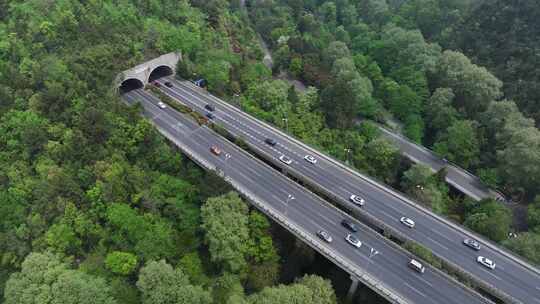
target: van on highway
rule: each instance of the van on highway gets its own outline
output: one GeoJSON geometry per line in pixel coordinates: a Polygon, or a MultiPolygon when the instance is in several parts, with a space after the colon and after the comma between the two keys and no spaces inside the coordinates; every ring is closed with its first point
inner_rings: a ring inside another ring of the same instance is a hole
{"type": "Polygon", "coordinates": [[[408,264],[409,267],[420,273],[424,273],[425,271],[425,267],[419,262],[413,259],[411,259],[411,260],[408,264]]]}

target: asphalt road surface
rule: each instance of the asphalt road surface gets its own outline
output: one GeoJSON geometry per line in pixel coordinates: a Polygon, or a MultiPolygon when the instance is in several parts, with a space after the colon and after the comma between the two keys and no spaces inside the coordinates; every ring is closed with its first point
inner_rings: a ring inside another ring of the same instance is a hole
{"type": "Polygon", "coordinates": [[[149,119],[162,131],[173,135],[175,139],[184,143],[209,162],[223,170],[224,174],[245,187],[306,232],[315,235],[316,231],[323,229],[329,232],[334,240],[330,243],[319,242],[350,263],[364,269],[378,280],[411,303],[421,304],[426,303],[464,304],[487,303],[478,294],[457,285],[449,279],[428,267],[423,275],[407,267],[409,259],[406,254],[389,244],[387,240],[372,230],[362,225],[342,212],[287,178],[267,165],[255,159],[226,140],[212,132],[206,127],[200,127],[169,107],[162,109],[157,106],[159,99],[142,90],[136,90],[122,95],[129,105],[139,101],[144,107],[144,115],[149,119]],[[356,249],[343,239],[349,233],[340,223],[343,218],[348,218],[357,223],[360,231],[354,234],[363,242],[362,248],[356,249]],[[209,149],[213,145],[220,147],[224,152],[219,156],[212,154],[209,149]],[[371,247],[380,252],[370,258],[371,247]],[[287,201],[289,195],[295,196],[293,200],[287,201]],[[229,153],[229,158],[225,157],[229,153]]]}
{"type": "Polygon", "coordinates": [[[320,153],[295,141],[285,134],[269,126],[229,105],[188,81],[180,81],[171,76],[158,80],[162,84],[167,80],[175,85],[171,88],[162,85],[160,90],[203,114],[207,112],[204,107],[207,103],[215,106],[215,121],[222,125],[232,133],[241,136],[249,143],[277,158],[284,154],[293,160],[291,166],[316,183],[346,201],[353,194],[363,197],[366,201],[362,209],[370,215],[382,221],[387,225],[429,248],[437,255],[458,266],[486,284],[491,285],[522,303],[540,303],[540,277],[538,269],[528,265],[518,257],[458,225],[452,224],[415,204],[385,186],[380,185],[365,177],[355,174],[331,161],[320,153]],[[477,239],[483,245],[479,253],[463,245],[463,241],[467,237],[477,239]],[[480,255],[493,259],[497,265],[493,271],[477,263],[476,258],[480,255]],[[416,227],[411,229],[403,225],[399,220],[403,215],[416,221],[416,227]],[[304,156],[310,154],[318,160],[315,165],[304,160],[304,156]],[[275,139],[278,143],[272,147],[263,142],[267,138],[275,139]]]}
{"type": "Polygon", "coordinates": [[[445,161],[426,148],[410,141],[403,137],[393,133],[386,129],[381,127],[380,129],[384,136],[393,142],[394,142],[401,152],[403,154],[415,162],[423,164],[431,168],[432,170],[437,171],[444,167],[448,168],[447,169],[446,181],[455,187],[465,194],[476,200],[479,200],[487,198],[504,198],[499,194],[492,190],[482,183],[479,178],[459,167],[445,161]]]}

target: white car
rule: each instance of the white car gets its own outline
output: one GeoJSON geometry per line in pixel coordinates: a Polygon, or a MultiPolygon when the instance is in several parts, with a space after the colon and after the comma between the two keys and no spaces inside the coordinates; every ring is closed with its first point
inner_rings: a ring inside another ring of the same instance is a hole
{"type": "Polygon", "coordinates": [[[165,103],[160,101],[159,103],[158,101],[158,105],[161,109],[165,109],[166,108],[166,104],[165,103]]]}
{"type": "Polygon", "coordinates": [[[406,226],[410,228],[414,228],[415,224],[415,222],[409,218],[405,217],[401,217],[400,220],[400,222],[404,224],[406,226]]]}
{"type": "Polygon", "coordinates": [[[304,159],[310,163],[315,164],[316,164],[317,160],[317,158],[316,160],[313,156],[309,155],[305,155],[304,159]]]}
{"type": "Polygon", "coordinates": [[[359,196],[355,195],[352,195],[351,194],[350,199],[354,204],[361,206],[363,206],[365,202],[365,200],[359,196]]]}
{"type": "Polygon", "coordinates": [[[291,159],[284,155],[282,155],[279,157],[279,161],[280,160],[284,163],[288,165],[290,165],[292,163],[292,159],[291,159]]]}
{"type": "Polygon", "coordinates": [[[348,234],[345,238],[347,241],[349,243],[354,246],[354,247],[359,248],[362,246],[362,242],[357,238],[354,235],[348,234]]]}
{"type": "Polygon", "coordinates": [[[477,262],[488,268],[493,269],[491,270],[495,269],[496,265],[493,261],[489,259],[482,256],[478,256],[477,258],[477,262]]]}

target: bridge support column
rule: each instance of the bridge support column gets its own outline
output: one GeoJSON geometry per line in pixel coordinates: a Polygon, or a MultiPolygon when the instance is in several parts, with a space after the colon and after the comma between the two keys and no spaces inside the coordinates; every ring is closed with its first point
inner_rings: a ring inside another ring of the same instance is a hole
{"type": "Polygon", "coordinates": [[[354,295],[355,295],[359,282],[359,281],[356,277],[352,276],[350,277],[352,281],[348,292],[346,298],[346,303],[351,303],[354,295]]]}

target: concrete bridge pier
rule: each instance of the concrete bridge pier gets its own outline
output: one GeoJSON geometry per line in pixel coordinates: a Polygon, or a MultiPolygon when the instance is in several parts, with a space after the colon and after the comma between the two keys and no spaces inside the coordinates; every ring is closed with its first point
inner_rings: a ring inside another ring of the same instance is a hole
{"type": "Polygon", "coordinates": [[[352,303],[352,300],[355,294],[358,287],[359,281],[356,277],[352,276],[351,277],[350,276],[351,280],[352,281],[348,292],[347,294],[345,303],[349,304],[352,303]]]}

